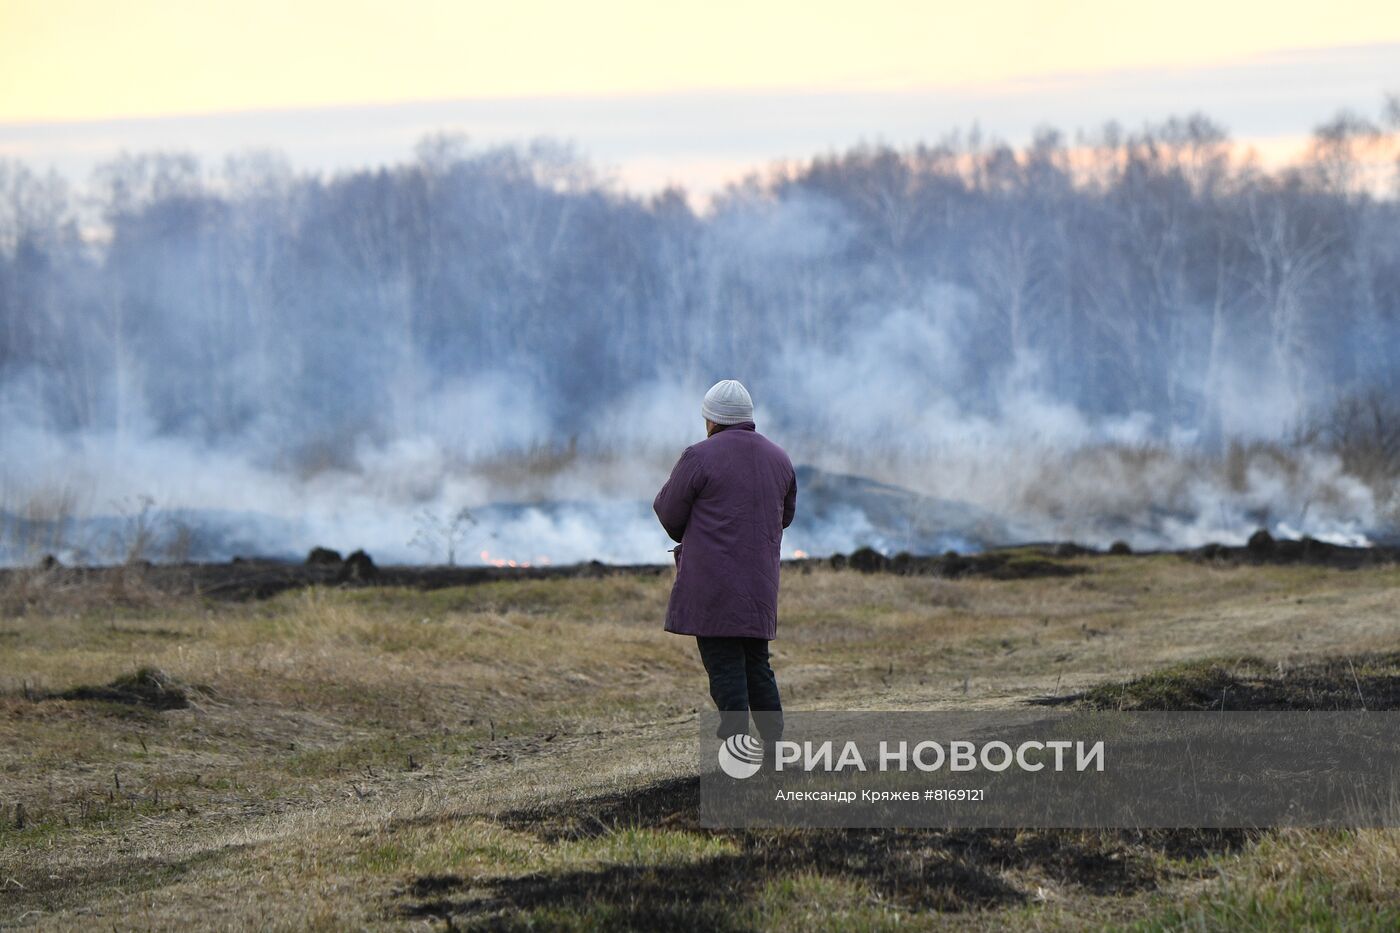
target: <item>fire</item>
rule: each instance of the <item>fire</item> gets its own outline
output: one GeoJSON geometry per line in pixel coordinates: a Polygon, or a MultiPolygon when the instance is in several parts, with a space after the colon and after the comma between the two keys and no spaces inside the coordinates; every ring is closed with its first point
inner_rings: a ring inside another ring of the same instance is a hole
{"type": "Polygon", "coordinates": [[[806,552],[800,549],[795,549],[793,553],[795,559],[803,559],[809,556],[806,552]]]}
{"type": "Polygon", "coordinates": [[[500,568],[529,568],[537,564],[541,566],[547,566],[551,563],[547,556],[538,557],[535,561],[492,557],[489,550],[481,550],[480,555],[482,563],[488,565],[500,568]]]}

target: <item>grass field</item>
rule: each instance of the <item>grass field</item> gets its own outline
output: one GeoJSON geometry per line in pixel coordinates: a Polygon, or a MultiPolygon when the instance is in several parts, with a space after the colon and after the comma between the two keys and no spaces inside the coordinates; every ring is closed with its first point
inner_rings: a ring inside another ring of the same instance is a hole
{"type": "MultiPolygon", "coordinates": [[[[343,928],[1000,929],[1394,929],[1400,925],[1400,831],[1132,832],[813,831],[713,832],[696,825],[695,715],[709,703],[693,641],[661,632],[668,576],[499,582],[437,591],[311,588],[248,604],[174,599],[150,591],[29,593],[0,619],[0,926],[184,929],[190,927],[343,928]]],[[[949,580],[825,570],[785,575],[775,663],[789,708],[989,709],[1056,695],[1178,697],[1212,677],[1262,678],[1329,659],[1361,657],[1365,689],[1383,694],[1400,682],[1400,569],[1209,565],[1163,556],[1081,559],[1087,574],[1026,580],[949,580]]]]}

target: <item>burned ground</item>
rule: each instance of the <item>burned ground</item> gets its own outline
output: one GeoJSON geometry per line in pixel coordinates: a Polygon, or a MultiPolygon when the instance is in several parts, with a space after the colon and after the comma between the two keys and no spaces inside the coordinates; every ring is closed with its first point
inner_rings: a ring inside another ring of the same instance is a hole
{"type": "MultiPolygon", "coordinates": [[[[608,565],[596,561],[560,566],[379,566],[362,550],[343,558],[333,549],[316,547],[303,562],[241,557],[225,563],[152,564],[143,562],[111,567],[64,567],[48,556],[34,568],[0,568],[0,593],[8,593],[9,610],[23,612],[56,590],[102,591],[113,602],[142,605],[159,596],[196,596],[233,601],[270,598],[285,591],[311,586],[385,586],[427,590],[476,585],[504,580],[593,579],[611,576],[655,577],[669,573],[669,565],[608,565]]],[[[1018,580],[1082,575],[1090,571],[1096,559],[1171,554],[1190,561],[1220,566],[1300,564],[1341,569],[1387,566],[1400,562],[1400,549],[1388,547],[1346,547],[1312,539],[1278,540],[1261,529],[1243,547],[1212,544],[1185,551],[1136,554],[1123,542],[1116,542],[1105,552],[1066,541],[990,549],[976,554],[915,555],[905,551],[889,556],[869,547],[824,558],[785,560],[782,569],[791,574],[827,569],[960,579],[1018,580]]]]}
{"type": "Polygon", "coordinates": [[[422,876],[396,892],[395,906],[404,916],[440,918],[468,928],[525,929],[530,912],[602,910],[611,925],[633,929],[747,929],[742,909],[766,887],[789,876],[816,877],[859,886],[871,898],[902,914],[959,913],[1033,903],[1037,890],[1010,882],[1009,877],[1044,879],[1100,897],[1126,896],[1155,890],[1164,882],[1199,875],[1207,857],[1241,849],[1250,835],[1236,830],[1125,831],[899,830],[895,829],[706,831],[698,826],[699,780],[689,777],[660,782],[625,794],[604,794],[552,807],[512,810],[498,817],[503,824],[551,843],[642,830],[711,834],[733,843],[731,852],[673,867],[607,866],[595,870],[521,876],[422,876]]]}
{"type": "Polygon", "coordinates": [[[1256,658],[1206,660],[1177,665],[1127,681],[1102,684],[1072,695],[1031,700],[1040,705],[1070,705],[1088,709],[1138,711],[1281,711],[1354,710],[1387,711],[1400,709],[1400,653],[1366,653],[1293,662],[1266,662],[1256,658]]]}

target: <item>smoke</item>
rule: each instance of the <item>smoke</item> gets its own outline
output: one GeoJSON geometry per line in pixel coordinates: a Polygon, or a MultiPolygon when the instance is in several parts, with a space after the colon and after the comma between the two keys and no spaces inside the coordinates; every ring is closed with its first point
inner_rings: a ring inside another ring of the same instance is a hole
{"type": "MultiPolygon", "coordinates": [[[[9,406],[0,454],[9,466],[0,478],[6,509],[52,494],[54,477],[79,494],[57,549],[65,561],[115,561],[126,555],[136,504],[149,497],[163,517],[147,556],[167,558],[179,531],[194,529],[192,558],[221,560],[252,553],[298,558],[315,545],[368,549],[383,562],[445,561],[447,548],[423,543],[424,516],[445,517],[466,506],[475,517],[456,548],[459,561],[473,563],[662,562],[670,545],[648,506],[681,448],[702,438],[701,384],[650,380],[580,422],[572,445],[552,430],[546,408],[509,374],[491,374],[427,392],[414,431],[378,440],[359,436],[346,457],[311,471],[285,468],[270,448],[250,442],[259,435],[209,442],[157,433],[146,418],[134,418],[126,431],[59,432],[25,421],[9,406]]],[[[974,414],[961,409],[958,387],[972,378],[957,340],[961,315],[977,314],[971,297],[947,289],[942,310],[928,316],[901,309],[848,338],[844,354],[792,347],[783,351],[771,375],[754,385],[759,424],[799,462],[898,485],[916,510],[924,499],[967,504],[997,518],[1000,532],[974,532],[984,518],[953,516],[909,539],[894,522],[873,521],[859,497],[832,504],[816,522],[804,517],[785,538],[785,553],[826,554],[871,544],[886,551],[964,549],[1017,541],[1071,539],[1099,546],[1123,538],[1139,549],[1242,542],[1256,527],[1359,545],[1389,525],[1374,491],[1328,453],[1256,442],[1217,456],[1203,454],[1188,438],[1165,441],[1153,435],[1149,413],[1094,419],[1043,391],[1041,365],[1029,357],[1005,372],[990,392],[994,405],[974,414]]],[[[10,548],[8,561],[31,560],[33,549],[10,548]]],[[[803,490],[799,513],[811,506],[803,490]]]]}
{"type": "MultiPolygon", "coordinates": [[[[1206,181],[1191,181],[1184,167],[1221,156],[1205,142],[1106,143],[1105,176],[1078,178],[1066,153],[855,151],[733,190],[701,216],[670,195],[644,201],[611,190],[559,148],[495,149],[329,179],[296,178],[274,159],[239,160],[211,179],[191,159],[126,158],[100,176],[104,236],[85,236],[75,224],[82,197],[43,186],[47,203],[0,218],[0,561],[32,560],[42,548],[74,561],[129,557],[135,525],[151,557],[217,559],[252,553],[299,556],[315,545],[368,550],[382,562],[445,560],[448,545],[424,533],[467,507],[475,519],[452,544],[459,560],[662,562],[670,545],[648,506],[683,447],[704,437],[698,401],[714,380],[739,377],[755,395],[758,427],[817,473],[784,551],[925,550],[1051,539],[1152,548],[1241,542],[1258,526],[1353,544],[1394,533],[1394,473],[1357,471],[1344,453],[1294,432],[1354,390],[1393,391],[1400,322],[1400,221],[1396,204],[1329,188],[1304,170],[1279,180],[1223,161],[1206,181]],[[822,482],[828,474],[852,474],[865,482],[822,482]]],[[[11,165],[0,188],[39,184],[11,165]]]]}

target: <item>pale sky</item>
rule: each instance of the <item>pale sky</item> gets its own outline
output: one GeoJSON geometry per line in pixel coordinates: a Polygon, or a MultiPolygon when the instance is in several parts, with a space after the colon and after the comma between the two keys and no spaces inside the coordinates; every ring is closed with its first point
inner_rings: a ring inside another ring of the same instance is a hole
{"type": "Polygon", "coordinates": [[[1374,114],[1385,91],[1400,91],[1400,3],[1302,0],[1174,2],[980,0],[949,2],[722,2],[364,0],[0,0],[0,153],[75,172],[122,149],[189,148],[205,155],[251,147],[282,148],[301,167],[333,169],[409,156],[414,135],[434,129],[460,130],[481,141],[548,135],[569,139],[628,179],[649,185],[668,179],[700,184],[776,157],[798,157],[865,139],[931,140],[974,121],[1015,141],[1043,122],[1071,131],[1115,118],[1128,125],[1201,109],[1264,146],[1300,136],[1343,106],[1374,114]]]}

